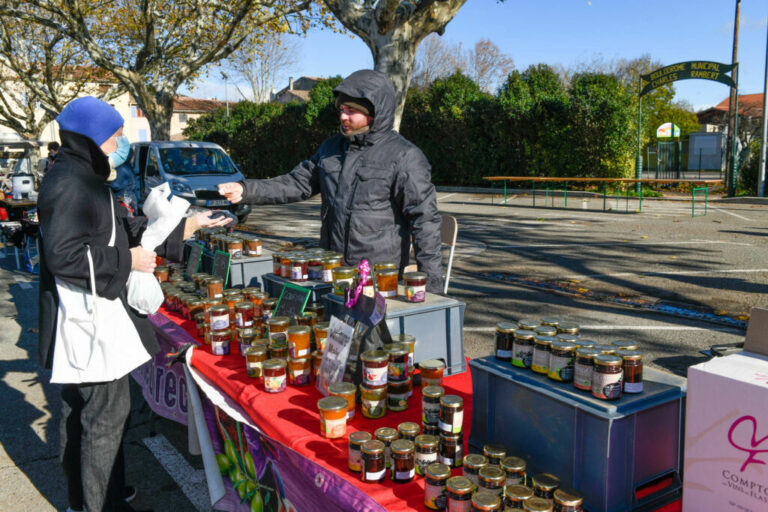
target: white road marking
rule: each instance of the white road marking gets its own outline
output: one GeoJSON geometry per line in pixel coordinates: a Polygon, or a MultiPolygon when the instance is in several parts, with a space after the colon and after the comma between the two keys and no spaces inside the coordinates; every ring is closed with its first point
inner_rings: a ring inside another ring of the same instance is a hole
{"type": "Polygon", "coordinates": [[[693,240],[689,241],[654,242],[650,241],[627,241],[579,243],[580,242],[568,243],[538,244],[506,245],[504,246],[489,246],[490,249],[503,249],[526,248],[552,248],[563,247],[586,246],[613,246],[620,247],[623,245],[687,245],[710,244],[723,244],[730,245],[751,246],[753,244],[724,241],[700,240],[693,240]]]}
{"type": "Polygon", "coordinates": [[[29,281],[19,276],[14,276],[14,278],[18,284],[22,289],[30,289],[33,287],[32,286],[29,281]]]}
{"type": "Polygon", "coordinates": [[[710,206],[708,207],[712,209],[738,218],[746,221],[750,221],[753,220],[730,211],[723,209],[713,206],[710,206]]]}
{"type": "Polygon", "coordinates": [[[204,470],[195,470],[161,433],[153,437],[147,437],[142,440],[167,472],[173,479],[198,512],[207,512],[212,511],[206,483],[204,470]]]}
{"type": "Polygon", "coordinates": [[[436,199],[439,201],[455,195],[457,194],[455,193],[451,193],[439,198],[436,199]]]}
{"type": "Polygon", "coordinates": [[[572,279],[600,277],[620,277],[641,275],[646,276],[682,275],[701,275],[723,273],[763,273],[768,272],[768,269],[724,269],[722,270],[710,270],[688,271],[673,271],[665,272],[661,271],[655,272],[628,272],[601,274],[586,274],[565,276],[565,279],[572,279]]]}
{"type": "MultiPolygon", "coordinates": [[[[645,331],[714,331],[738,334],[743,334],[743,330],[733,328],[716,326],[708,327],[682,326],[651,326],[629,325],[579,325],[583,335],[584,331],[595,330],[618,331],[626,330],[645,331]]],[[[494,327],[464,327],[464,332],[493,332],[497,329],[494,327]]]]}

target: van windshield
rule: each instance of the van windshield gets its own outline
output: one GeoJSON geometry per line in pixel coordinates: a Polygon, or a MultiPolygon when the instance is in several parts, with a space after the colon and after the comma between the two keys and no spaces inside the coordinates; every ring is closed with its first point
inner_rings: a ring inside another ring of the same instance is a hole
{"type": "Polygon", "coordinates": [[[166,173],[178,175],[211,174],[234,174],[237,170],[224,152],[217,148],[160,148],[159,151],[162,165],[166,173]]]}

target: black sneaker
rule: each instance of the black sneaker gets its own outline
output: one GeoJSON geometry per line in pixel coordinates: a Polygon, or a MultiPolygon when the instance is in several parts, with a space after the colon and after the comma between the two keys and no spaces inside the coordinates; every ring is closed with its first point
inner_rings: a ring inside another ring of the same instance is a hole
{"type": "Polygon", "coordinates": [[[124,499],[126,503],[129,503],[134,500],[137,494],[137,489],[133,486],[125,486],[124,489],[124,499]]]}

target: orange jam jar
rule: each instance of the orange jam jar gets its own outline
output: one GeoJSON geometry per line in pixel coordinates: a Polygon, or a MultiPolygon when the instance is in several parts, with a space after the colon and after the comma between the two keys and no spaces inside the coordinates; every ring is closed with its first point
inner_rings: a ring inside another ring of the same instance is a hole
{"type": "Polygon", "coordinates": [[[245,255],[251,257],[261,256],[263,251],[261,239],[251,236],[244,239],[245,244],[244,251],[245,255]]]}
{"type": "Polygon", "coordinates": [[[310,384],[311,376],[311,361],[309,357],[302,357],[298,358],[288,358],[288,384],[294,386],[305,386],[310,384]]]}
{"type": "Polygon", "coordinates": [[[330,396],[337,396],[343,398],[347,401],[347,419],[351,419],[355,416],[356,398],[356,394],[357,388],[352,382],[337,382],[330,385],[328,389],[330,396]]]}
{"type": "Polygon", "coordinates": [[[302,325],[288,326],[285,331],[288,343],[290,357],[296,358],[309,356],[310,352],[310,327],[302,325]]]}
{"type": "Polygon", "coordinates": [[[219,299],[223,297],[223,288],[224,286],[222,278],[217,278],[210,278],[206,281],[207,291],[207,296],[210,298],[215,298],[219,299]]]}
{"type": "Polygon", "coordinates": [[[320,372],[323,354],[315,350],[312,354],[312,364],[313,374],[316,379],[320,376],[320,372]]]}
{"type": "Polygon", "coordinates": [[[267,322],[268,332],[268,337],[272,340],[283,340],[287,341],[287,336],[286,332],[290,323],[290,318],[283,316],[271,317],[267,322]]]}
{"type": "Polygon", "coordinates": [[[378,290],[378,293],[388,299],[397,297],[398,283],[398,275],[399,271],[396,269],[382,269],[375,272],[378,290]]]}
{"type": "Polygon", "coordinates": [[[167,282],[169,275],[169,266],[157,266],[154,271],[154,275],[160,283],[167,282]]]}
{"type": "Polygon", "coordinates": [[[321,435],[326,438],[331,439],[343,438],[346,434],[347,418],[347,401],[343,398],[336,396],[330,396],[318,400],[318,408],[320,413],[321,435]]]}
{"type": "Polygon", "coordinates": [[[259,379],[263,378],[262,366],[263,362],[267,360],[267,351],[266,347],[260,346],[249,346],[245,351],[246,370],[249,377],[259,379]]]}
{"type": "Polygon", "coordinates": [[[314,325],[314,332],[317,351],[322,354],[325,351],[326,341],[328,334],[329,322],[319,322],[314,325]]]}
{"type": "Polygon", "coordinates": [[[276,393],[284,391],[286,388],[286,373],[287,362],[283,359],[273,359],[275,358],[266,360],[262,363],[262,367],[264,386],[264,391],[272,393],[276,393]]]}
{"type": "Polygon", "coordinates": [[[431,386],[441,386],[445,367],[445,363],[441,360],[435,359],[429,359],[419,363],[419,367],[421,371],[422,387],[431,386]]]}
{"type": "Polygon", "coordinates": [[[342,258],[339,256],[330,256],[322,259],[322,281],[328,283],[332,283],[334,280],[333,273],[333,269],[341,266],[342,262],[342,258]]]}

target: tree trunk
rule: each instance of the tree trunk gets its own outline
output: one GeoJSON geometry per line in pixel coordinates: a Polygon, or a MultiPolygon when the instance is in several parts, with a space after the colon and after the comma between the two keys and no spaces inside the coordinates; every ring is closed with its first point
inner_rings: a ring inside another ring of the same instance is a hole
{"type": "Polygon", "coordinates": [[[395,110],[394,129],[399,131],[409,86],[411,80],[418,43],[413,36],[411,26],[407,24],[385,34],[376,34],[367,42],[372,53],[374,61],[374,69],[387,74],[392,81],[395,89],[395,110]]]}
{"type": "Polygon", "coordinates": [[[133,97],[138,105],[142,110],[150,126],[150,136],[152,141],[166,141],[170,140],[170,128],[173,111],[174,94],[172,91],[176,89],[171,87],[166,90],[159,91],[151,90],[145,84],[137,85],[126,81],[122,83],[133,97]]]}

